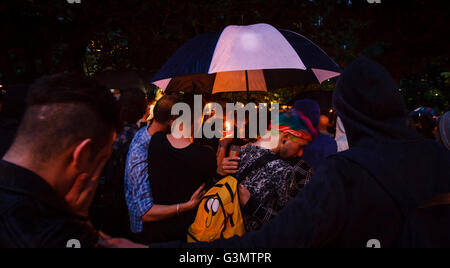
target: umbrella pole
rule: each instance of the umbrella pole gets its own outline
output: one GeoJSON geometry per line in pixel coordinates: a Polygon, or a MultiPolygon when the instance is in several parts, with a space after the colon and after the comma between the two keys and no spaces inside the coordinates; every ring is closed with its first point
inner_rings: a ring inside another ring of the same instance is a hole
{"type": "Polygon", "coordinates": [[[250,102],[250,96],[249,85],[248,76],[248,72],[246,69],[245,71],[246,86],[247,98],[247,102],[250,102]]]}

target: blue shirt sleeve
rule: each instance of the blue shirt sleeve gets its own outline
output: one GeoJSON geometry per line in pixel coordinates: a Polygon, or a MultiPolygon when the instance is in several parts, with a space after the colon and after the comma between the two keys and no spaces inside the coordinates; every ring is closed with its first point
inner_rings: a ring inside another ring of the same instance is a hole
{"type": "Polygon", "coordinates": [[[141,217],[147,213],[151,209],[154,204],[148,173],[148,150],[151,138],[147,130],[147,126],[137,132],[130,146],[126,163],[125,178],[124,177],[126,199],[129,210],[131,230],[135,233],[142,232],[142,224],[141,217]]]}

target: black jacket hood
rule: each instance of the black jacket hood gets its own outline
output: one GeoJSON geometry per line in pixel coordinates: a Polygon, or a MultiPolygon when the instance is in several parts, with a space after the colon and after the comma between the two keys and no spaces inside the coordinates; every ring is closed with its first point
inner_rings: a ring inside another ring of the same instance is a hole
{"type": "Polygon", "coordinates": [[[388,71],[381,65],[365,57],[360,57],[348,66],[338,80],[333,96],[333,104],[344,124],[348,140],[350,146],[354,146],[362,137],[370,137],[380,140],[402,140],[417,139],[420,137],[415,133],[407,128],[407,110],[403,98],[388,71]]]}

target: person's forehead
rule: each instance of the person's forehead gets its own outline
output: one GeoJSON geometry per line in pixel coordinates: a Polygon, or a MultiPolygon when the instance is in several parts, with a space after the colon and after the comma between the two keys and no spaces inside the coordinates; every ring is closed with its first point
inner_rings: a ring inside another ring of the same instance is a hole
{"type": "Polygon", "coordinates": [[[298,143],[306,143],[309,142],[305,139],[301,137],[298,137],[290,134],[289,136],[292,141],[298,143]]]}

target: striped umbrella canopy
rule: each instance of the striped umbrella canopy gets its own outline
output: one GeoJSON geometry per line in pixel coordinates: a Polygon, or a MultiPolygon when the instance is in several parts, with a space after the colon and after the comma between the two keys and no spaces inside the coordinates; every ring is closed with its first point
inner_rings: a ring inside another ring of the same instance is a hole
{"type": "Polygon", "coordinates": [[[342,70],[325,52],[312,42],[303,36],[291,31],[277,29],[266,23],[246,26],[229,26],[219,33],[209,33],[200,35],[189,41],[176,52],[157,73],[151,82],[166,92],[179,91],[194,93],[214,93],[248,91],[265,91],[293,86],[320,83],[326,80],[340,75],[342,70]]]}

